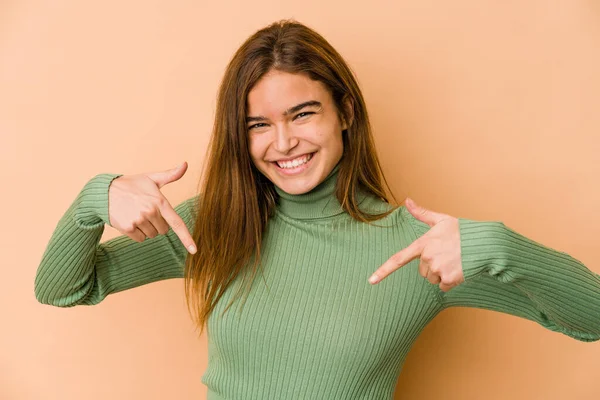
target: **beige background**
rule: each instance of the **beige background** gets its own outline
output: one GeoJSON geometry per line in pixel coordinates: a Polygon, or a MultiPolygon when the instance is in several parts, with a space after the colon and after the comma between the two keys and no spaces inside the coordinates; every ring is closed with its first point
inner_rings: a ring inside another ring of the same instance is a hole
{"type": "MultiPolygon", "coordinates": [[[[292,17],[318,30],[341,52],[356,73],[367,100],[384,169],[399,202],[408,195],[433,210],[471,219],[499,220],[529,237],[572,255],[599,274],[600,200],[600,2],[594,0],[534,1],[432,1],[358,2],[317,0],[232,2],[156,1],[99,2],[3,0],[0,4],[0,167],[2,224],[0,250],[3,257],[0,298],[0,399],[203,399],[207,390],[200,380],[206,366],[206,340],[196,340],[183,298],[183,280],[163,281],[110,296],[98,306],[61,309],[38,304],[33,293],[34,274],[56,223],[88,179],[101,171],[128,174],[167,169],[186,159],[190,167],[184,178],[162,189],[173,205],[194,194],[211,127],[217,87],[230,56],[252,32],[277,19],[292,17]]],[[[444,311],[429,325],[414,345],[397,385],[397,399],[591,399],[600,397],[596,382],[600,374],[600,343],[583,343],[513,316],[484,310],[463,308],[444,311]]],[[[120,233],[107,227],[103,241],[120,233]]]]}

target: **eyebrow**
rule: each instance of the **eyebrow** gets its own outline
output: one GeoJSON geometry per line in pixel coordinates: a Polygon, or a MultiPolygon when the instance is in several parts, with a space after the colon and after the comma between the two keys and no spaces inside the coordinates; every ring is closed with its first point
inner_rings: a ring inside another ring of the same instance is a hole
{"type": "MultiPolygon", "coordinates": [[[[282,115],[285,116],[296,112],[306,107],[313,106],[318,107],[322,107],[322,103],[318,101],[314,100],[310,100],[296,105],[284,111],[282,115]]],[[[246,122],[259,121],[266,120],[267,118],[263,116],[246,116],[246,122]]]]}

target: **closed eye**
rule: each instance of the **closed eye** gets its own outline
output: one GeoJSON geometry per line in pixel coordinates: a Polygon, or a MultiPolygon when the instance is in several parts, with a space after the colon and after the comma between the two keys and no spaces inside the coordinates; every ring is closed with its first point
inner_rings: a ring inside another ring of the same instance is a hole
{"type": "MultiPolygon", "coordinates": [[[[314,112],[301,112],[295,116],[294,120],[298,118],[300,118],[306,116],[306,115],[315,114],[314,112]]],[[[258,123],[249,127],[248,130],[252,130],[251,129],[260,127],[262,125],[267,125],[263,123],[258,123]]]]}

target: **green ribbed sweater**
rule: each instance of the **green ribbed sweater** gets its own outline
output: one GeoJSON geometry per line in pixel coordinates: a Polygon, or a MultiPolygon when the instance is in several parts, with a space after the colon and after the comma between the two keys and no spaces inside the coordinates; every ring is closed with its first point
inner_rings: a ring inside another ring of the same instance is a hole
{"type": "MultiPolygon", "coordinates": [[[[497,221],[476,221],[458,218],[465,282],[445,293],[418,274],[418,257],[376,285],[369,284],[367,278],[393,254],[404,248],[430,228],[417,220],[402,205],[373,226],[353,220],[342,209],[333,192],[339,169],[339,163],[325,180],[308,194],[290,195],[277,188],[280,198],[276,214],[269,222],[264,238],[264,279],[258,274],[241,312],[235,304],[221,317],[222,312],[242,279],[237,279],[226,292],[208,321],[208,367],[200,380],[208,386],[208,400],[289,399],[391,399],[401,368],[412,345],[425,326],[441,311],[450,307],[473,307],[502,312],[531,320],[548,329],[585,342],[600,340],[600,276],[572,257],[526,238],[497,221]]],[[[35,278],[35,294],[39,302],[60,307],[97,304],[110,294],[164,279],[183,277],[183,266],[187,251],[173,231],[139,243],[124,235],[99,243],[105,227],[108,223],[108,189],[112,180],[121,174],[102,173],[89,180],[58,223],[44,253],[35,278]]],[[[178,204],[175,209],[192,232],[198,194],[178,204]]],[[[390,206],[370,196],[359,196],[360,207],[372,211],[380,211],[390,206]]]]}

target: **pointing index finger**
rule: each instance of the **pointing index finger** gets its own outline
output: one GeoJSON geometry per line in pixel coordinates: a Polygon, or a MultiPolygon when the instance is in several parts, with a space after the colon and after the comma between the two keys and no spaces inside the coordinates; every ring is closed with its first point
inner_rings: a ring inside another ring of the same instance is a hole
{"type": "Polygon", "coordinates": [[[424,240],[422,236],[414,241],[408,246],[390,257],[387,261],[376,270],[369,279],[369,283],[374,284],[379,282],[395,271],[421,255],[422,250],[424,246],[424,240]]]}
{"type": "Polygon", "coordinates": [[[195,254],[197,250],[193,239],[185,223],[181,217],[177,213],[167,201],[161,209],[161,213],[163,217],[167,223],[173,230],[190,253],[195,254]]]}

